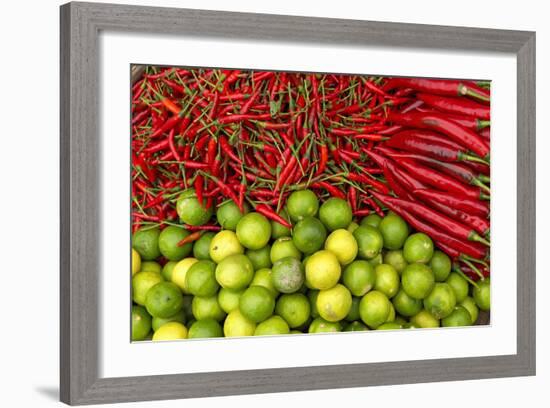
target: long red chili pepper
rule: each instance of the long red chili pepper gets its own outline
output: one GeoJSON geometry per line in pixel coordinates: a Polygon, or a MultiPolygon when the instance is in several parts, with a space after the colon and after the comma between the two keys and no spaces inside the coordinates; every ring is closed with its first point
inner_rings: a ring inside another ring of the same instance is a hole
{"type": "Polygon", "coordinates": [[[416,97],[428,105],[443,111],[471,116],[485,120],[490,120],[490,110],[489,106],[480,104],[468,99],[456,97],[453,98],[430,94],[418,93],[416,97]]]}
{"type": "Polygon", "coordinates": [[[384,86],[384,90],[386,91],[397,88],[411,88],[418,91],[447,96],[467,96],[487,104],[489,101],[489,96],[487,92],[483,92],[478,89],[474,89],[466,84],[462,81],[456,80],[425,79],[421,78],[391,78],[384,86]]]}
{"type": "Polygon", "coordinates": [[[409,172],[409,174],[422,182],[435,187],[440,190],[456,193],[474,200],[486,197],[485,196],[480,189],[480,188],[466,185],[453,178],[428,167],[407,159],[401,159],[398,164],[404,169],[409,172]]]}
{"type": "Polygon", "coordinates": [[[268,206],[264,204],[259,204],[255,206],[255,211],[265,216],[265,217],[278,223],[289,229],[293,227],[292,226],[289,222],[279,215],[273,210],[268,206]]]}
{"type": "Polygon", "coordinates": [[[318,181],[316,182],[311,184],[312,189],[313,188],[317,188],[326,190],[332,197],[338,197],[336,198],[346,199],[346,197],[344,193],[339,189],[335,186],[327,182],[323,181],[318,181]]]}
{"type": "Polygon", "coordinates": [[[180,247],[192,242],[197,241],[202,235],[204,231],[205,230],[199,230],[201,231],[196,231],[192,233],[185,237],[176,244],[177,247],[180,247]]]}
{"type": "Polygon", "coordinates": [[[460,223],[440,213],[425,205],[419,203],[406,200],[399,198],[395,198],[374,192],[371,193],[382,202],[387,205],[391,204],[395,208],[401,208],[415,216],[420,218],[442,229],[442,231],[459,239],[480,242],[484,244],[489,245],[487,241],[479,235],[473,230],[466,227],[460,223]]]}
{"type": "Polygon", "coordinates": [[[446,118],[443,114],[414,112],[410,112],[405,114],[390,111],[388,114],[388,119],[395,124],[424,129],[431,129],[443,133],[456,142],[462,145],[467,149],[472,151],[480,157],[484,159],[488,158],[490,150],[488,145],[479,135],[472,131],[461,126],[455,122],[446,118]]]}
{"type": "Polygon", "coordinates": [[[489,216],[489,207],[483,202],[476,200],[472,200],[465,197],[450,193],[424,189],[415,189],[414,194],[420,197],[433,202],[438,202],[452,208],[456,208],[469,214],[480,216],[485,218],[489,216]]]}

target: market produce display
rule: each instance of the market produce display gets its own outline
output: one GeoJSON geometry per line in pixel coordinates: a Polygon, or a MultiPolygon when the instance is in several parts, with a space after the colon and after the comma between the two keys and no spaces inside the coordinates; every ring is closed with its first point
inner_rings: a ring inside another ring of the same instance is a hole
{"type": "Polygon", "coordinates": [[[490,310],[490,104],[490,82],[384,77],[149,66],[132,87],[132,341],[158,340],[462,326],[480,324],[480,317],[490,310]]]}

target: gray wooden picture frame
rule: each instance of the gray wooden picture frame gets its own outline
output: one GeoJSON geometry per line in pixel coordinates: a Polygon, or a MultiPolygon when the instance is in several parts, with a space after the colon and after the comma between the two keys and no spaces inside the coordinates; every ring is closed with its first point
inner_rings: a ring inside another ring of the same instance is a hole
{"type": "Polygon", "coordinates": [[[61,6],[60,173],[60,241],[60,295],[60,375],[61,401],[72,405],[306,390],[535,375],[535,33],[531,32],[333,19],[87,3],[70,3],[61,6]],[[517,355],[307,367],[117,378],[100,378],[98,374],[98,346],[100,239],[98,202],[100,191],[98,165],[101,161],[99,145],[99,56],[98,37],[101,30],[274,41],[286,41],[359,46],[370,45],[512,53],[517,56],[517,232],[517,355]]]}

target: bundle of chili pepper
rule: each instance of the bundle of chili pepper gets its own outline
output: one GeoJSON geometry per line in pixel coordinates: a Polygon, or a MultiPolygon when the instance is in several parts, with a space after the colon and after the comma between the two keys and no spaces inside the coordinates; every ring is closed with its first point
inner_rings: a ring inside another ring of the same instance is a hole
{"type": "MultiPolygon", "coordinates": [[[[310,188],[323,199],[334,197],[348,200],[355,215],[359,217],[374,212],[381,214],[388,208],[400,214],[419,230],[426,230],[442,250],[458,260],[484,258],[488,245],[490,184],[489,173],[490,91],[472,81],[372,77],[368,76],[162,67],[150,66],[132,88],[132,209],[134,230],[146,224],[165,225],[177,222],[176,199],[185,189],[193,188],[201,205],[214,208],[231,199],[242,210],[247,203],[268,218],[290,228],[291,224],[279,214],[289,194],[296,189],[310,188]]],[[[213,223],[200,227],[190,240],[198,238],[203,230],[220,228],[213,223]]]]}

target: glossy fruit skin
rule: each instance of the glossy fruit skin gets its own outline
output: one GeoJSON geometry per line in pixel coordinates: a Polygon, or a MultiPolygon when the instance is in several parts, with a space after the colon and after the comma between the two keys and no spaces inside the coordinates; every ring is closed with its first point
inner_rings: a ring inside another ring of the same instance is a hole
{"type": "Polygon", "coordinates": [[[299,221],[304,218],[309,216],[312,217],[316,216],[319,209],[319,200],[313,191],[305,189],[293,192],[288,198],[286,206],[287,208],[287,212],[291,219],[295,222],[299,221]]]}
{"type": "Polygon", "coordinates": [[[244,213],[241,213],[237,205],[232,201],[228,201],[223,204],[217,209],[216,216],[218,222],[222,227],[223,229],[235,231],[238,223],[244,215],[248,214],[249,210],[249,206],[245,202],[244,209],[244,213]]]}
{"type": "Polygon", "coordinates": [[[416,233],[409,236],[406,240],[404,244],[403,250],[403,254],[405,259],[408,263],[428,263],[431,259],[433,255],[434,251],[434,246],[433,242],[429,237],[429,236],[423,233],[416,233]]]}
{"type": "Polygon", "coordinates": [[[312,217],[305,217],[294,226],[292,235],[293,241],[297,249],[304,254],[308,255],[313,253],[322,248],[326,239],[327,235],[326,229],[322,222],[316,218],[312,217]]]}
{"type": "Polygon", "coordinates": [[[142,228],[137,231],[133,234],[132,241],[132,247],[138,252],[140,256],[142,261],[149,261],[157,259],[161,255],[158,243],[160,232],[160,228],[142,228]]]}
{"type": "Polygon", "coordinates": [[[361,297],[373,289],[376,282],[376,275],[375,270],[371,264],[364,260],[356,260],[344,268],[343,277],[343,283],[351,292],[353,296],[361,297]]]}
{"type": "Polygon", "coordinates": [[[374,258],[379,254],[382,249],[384,242],[382,235],[379,230],[369,225],[364,225],[357,228],[353,233],[353,235],[357,242],[358,248],[358,256],[363,259],[367,259],[368,260],[374,258]]]}
{"type": "Polygon", "coordinates": [[[453,327],[468,326],[472,325],[471,314],[463,306],[457,305],[454,309],[451,314],[442,319],[441,322],[443,327],[453,327]]]}
{"type": "Polygon", "coordinates": [[[319,217],[328,230],[333,231],[339,229],[345,229],[351,223],[353,216],[351,207],[347,201],[336,197],[330,198],[322,204],[319,210],[319,217]]]}
{"type": "Polygon", "coordinates": [[[210,338],[223,337],[223,330],[220,324],[216,320],[212,319],[206,319],[202,320],[198,320],[191,325],[188,332],[188,339],[197,338],[210,338]]]}
{"type": "Polygon", "coordinates": [[[384,247],[391,250],[396,250],[402,248],[409,234],[409,229],[407,224],[401,217],[394,213],[390,213],[381,220],[378,228],[383,238],[384,247]]]}
{"type": "Polygon", "coordinates": [[[189,255],[192,250],[193,245],[192,243],[188,243],[182,246],[177,245],[179,242],[190,234],[188,231],[182,228],[170,225],[163,229],[159,236],[158,243],[161,254],[170,261],[178,261],[189,255]]]}
{"type": "Polygon", "coordinates": [[[282,335],[290,333],[290,329],[286,321],[280,316],[274,315],[263,321],[257,325],[253,336],[272,335],[282,335]]]}
{"type": "Polygon", "coordinates": [[[402,287],[409,296],[418,299],[423,299],[429,295],[432,290],[435,283],[435,280],[430,268],[423,264],[415,263],[407,266],[403,272],[402,277],[402,287]]]}
{"type": "Polygon", "coordinates": [[[478,318],[479,314],[479,309],[475,301],[472,297],[468,296],[459,304],[462,306],[470,313],[472,324],[475,324],[478,318]]]}
{"type": "Polygon", "coordinates": [[[417,314],[423,308],[423,304],[422,300],[413,298],[411,297],[401,288],[395,296],[393,297],[392,302],[394,306],[396,311],[402,316],[411,317],[417,314]]]}
{"type": "Polygon", "coordinates": [[[371,291],[362,298],[360,305],[360,313],[361,319],[369,328],[374,329],[386,322],[391,310],[391,303],[383,293],[376,291],[371,291]]]}
{"type": "Polygon", "coordinates": [[[444,318],[452,313],[456,305],[456,299],[455,292],[449,284],[445,283],[435,283],[434,287],[430,294],[424,299],[424,308],[430,312],[435,318],[440,319],[444,318]]]}
{"type": "Polygon", "coordinates": [[[326,320],[332,322],[337,322],[344,319],[350,311],[352,303],[352,298],[351,294],[347,288],[341,284],[337,284],[332,288],[325,290],[321,290],[317,298],[317,309],[321,317],[326,320]]]}
{"type": "Polygon", "coordinates": [[[275,307],[275,301],[269,290],[261,286],[252,286],[247,289],[244,292],[240,297],[239,302],[239,308],[243,316],[256,323],[259,323],[265,320],[272,315],[275,307]]]}
{"type": "Polygon", "coordinates": [[[143,306],[132,306],[132,330],[131,337],[132,341],[137,341],[144,340],[147,336],[151,330],[152,322],[151,316],[149,314],[143,306]]]}
{"type": "Polygon", "coordinates": [[[310,256],[305,265],[305,272],[306,284],[311,288],[322,290],[330,289],[339,281],[341,274],[341,267],[339,261],[333,253],[325,250],[321,250],[310,256]]]}
{"type": "Polygon", "coordinates": [[[435,250],[433,255],[430,261],[429,265],[433,271],[436,282],[444,282],[448,277],[451,271],[452,264],[450,258],[446,254],[439,250],[435,250]]]}
{"type": "Polygon", "coordinates": [[[383,293],[390,299],[395,296],[399,289],[400,285],[400,279],[399,275],[393,266],[386,264],[380,264],[375,267],[376,280],[374,289],[379,291],[383,293]]]}
{"type": "Polygon", "coordinates": [[[298,328],[307,322],[310,316],[311,308],[308,298],[304,294],[298,293],[292,294],[284,294],[279,297],[276,304],[275,313],[280,316],[286,321],[290,328],[298,328]]]}
{"type": "Polygon", "coordinates": [[[236,229],[236,233],[240,243],[246,248],[256,250],[260,249],[267,245],[271,236],[271,225],[267,218],[261,214],[254,212],[252,212],[241,218],[238,223],[236,229]]]}
{"type": "Polygon", "coordinates": [[[176,210],[182,223],[194,226],[202,225],[208,222],[212,214],[212,208],[207,209],[199,203],[194,189],[190,188],[181,193],[176,202],[176,210]]]}
{"type": "Polygon", "coordinates": [[[183,297],[179,288],[174,284],[170,282],[160,282],[147,291],[145,306],[150,315],[154,317],[166,318],[174,315],[180,311],[183,305],[183,297]]]}
{"type": "Polygon", "coordinates": [[[490,279],[486,278],[477,282],[477,287],[474,287],[473,292],[473,298],[476,304],[480,310],[486,311],[490,311],[490,279]]]}
{"type": "Polygon", "coordinates": [[[456,303],[460,303],[468,296],[469,286],[468,282],[460,275],[456,272],[452,272],[447,278],[446,283],[452,287],[456,297],[456,303]]]}

